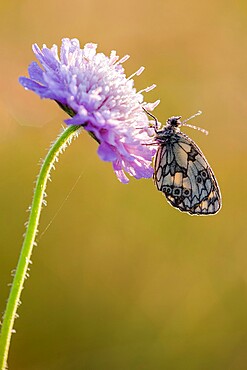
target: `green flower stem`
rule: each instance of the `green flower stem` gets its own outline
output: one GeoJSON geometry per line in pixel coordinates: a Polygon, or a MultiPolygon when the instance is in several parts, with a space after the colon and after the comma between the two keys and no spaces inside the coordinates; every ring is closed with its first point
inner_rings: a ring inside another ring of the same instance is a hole
{"type": "Polygon", "coordinates": [[[14,331],[13,329],[14,321],[17,316],[17,310],[20,300],[21,293],[24,286],[24,282],[28,275],[28,269],[37,231],[42,205],[44,203],[45,191],[47,182],[50,177],[51,170],[54,168],[54,164],[57,160],[60,153],[62,153],[71,142],[73,138],[78,136],[81,126],[68,126],[52,145],[43,163],[39,174],[37,180],[35,189],[27,228],[18,263],[12,285],[6,309],[3,318],[0,339],[0,369],[2,370],[6,369],[11,336],[14,331]]]}

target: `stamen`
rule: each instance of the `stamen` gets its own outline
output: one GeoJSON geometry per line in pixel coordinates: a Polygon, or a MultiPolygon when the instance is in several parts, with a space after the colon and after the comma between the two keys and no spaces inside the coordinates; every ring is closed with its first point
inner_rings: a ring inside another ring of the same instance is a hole
{"type": "Polygon", "coordinates": [[[156,84],[154,84],[150,86],[143,89],[138,92],[139,93],[148,92],[152,90],[156,87],[156,84]]]}
{"type": "Polygon", "coordinates": [[[156,100],[155,102],[151,103],[149,103],[145,104],[145,106],[146,110],[150,111],[154,110],[157,105],[158,107],[158,105],[160,102],[160,100],[156,100]]]}
{"type": "Polygon", "coordinates": [[[143,67],[141,67],[134,73],[127,78],[127,80],[129,80],[133,78],[134,76],[138,76],[144,71],[145,67],[141,66],[143,67]]]}
{"type": "Polygon", "coordinates": [[[117,62],[119,58],[119,56],[113,56],[115,57],[111,57],[111,65],[117,64],[120,62],[117,62]]]}
{"type": "Polygon", "coordinates": [[[121,62],[121,64],[128,60],[130,57],[129,55],[126,55],[120,59],[116,64],[120,64],[121,62]]]}

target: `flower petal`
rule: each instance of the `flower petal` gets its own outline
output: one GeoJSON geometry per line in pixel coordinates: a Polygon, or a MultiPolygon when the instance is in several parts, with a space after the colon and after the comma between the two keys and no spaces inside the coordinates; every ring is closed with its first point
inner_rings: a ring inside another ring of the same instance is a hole
{"type": "Polygon", "coordinates": [[[100,144],[97,152],[98,152],[99,157],[104,161],[108,161],[111,162],[115,160],[116,160],[117,156],[115,150],[115,148],[107,143],[104,142],[100,144]]]}

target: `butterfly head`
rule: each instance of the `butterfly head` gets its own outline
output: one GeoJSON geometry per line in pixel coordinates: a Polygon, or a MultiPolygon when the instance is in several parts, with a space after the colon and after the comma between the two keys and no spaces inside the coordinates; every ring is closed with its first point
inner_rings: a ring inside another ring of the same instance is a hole
{"type": "Polygon", "coordinates": [[[200,111],[190,117],[186,119],[181,122],[180,120],[182,116],[173,116],[169,118],[166,122],[166,126],[162,129],[159,129],[159,126],[157,118],[149,112],[143,107],[142,107],[145,112],[154,119],[154,127],[153,125],[154,130],[157,135],[163,135],[164,133],[168,136],[172,135],[175,133],[180,131],[180,126],[186,126],[195,129],[199,130],[207,135],[208,131],[199,127],[187,124],[188,121],[197,116],[201,115],[202,112],[200,111]]]}
{"type": "Polygon", "coordinates": [[[167,128],[168,127],[175,128],[181,126],[182,124],[181,120],[180,122],[181,116],[174,116],[170,118],[166,121],[167,128]]]}

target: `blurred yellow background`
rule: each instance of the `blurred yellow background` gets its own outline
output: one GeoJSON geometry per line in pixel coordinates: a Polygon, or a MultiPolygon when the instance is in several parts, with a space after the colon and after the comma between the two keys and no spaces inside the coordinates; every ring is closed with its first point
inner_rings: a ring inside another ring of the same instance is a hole
{"type": "Polygon", "coordinates": [[[125,65],[128,76],[144,64],[146,71],[135,79],[138,90],[156,82],[157,88],[146,95],[146,101],[162,100],[154,113],[162,123],[171,115],[181,115],[186,118],[201,109],[204,114],[191,122],[210,131],[209,137],[188,128],[183,129],[202,149],[215,172],[222,191],[223,208],[215,217],[191,217],[170,207],[162,194],[155,189],[152,180],[131,180],[129,185],[123,185],[116,179],[110,164],[100,161],[96,153],[97,144],[84,132],[61,157],[48,188],[48,206],[42,212],[39,241],[32,258],[31,276],[26,282],[18,319],[15,324],[16,333],[12,339],[9,361],[9,370],[164,370],[247,370],[247,271],[246,200],[245,196],[247,115],[246,101],[247,37],[247,1],[155,1],[71,0],[68,4],[53,0],[1,2],[0,113],[1,119],[0,153],[1,157],[0,312],[4,311],[11,279],[11,270],[15,268],[28,215],[26,210],[30,204],[39,161],[59,132],[66,115],[51,101],[43,101],[33,93],[25,91],[18,83],[18,76],[27,75],[27,65],[35,59],[30,44],[60,44],[63,37],[78,38],[82,46],[87,42],[99,43],[99,51],[108,54],[114,48],[120,56],[130,54],[131,58],[125,65]],[[79,177],[78,182],[59,212],[60,207],[79,177]],[[40,235],[55,215],[54,220],[45,233],[40,235]]]}

